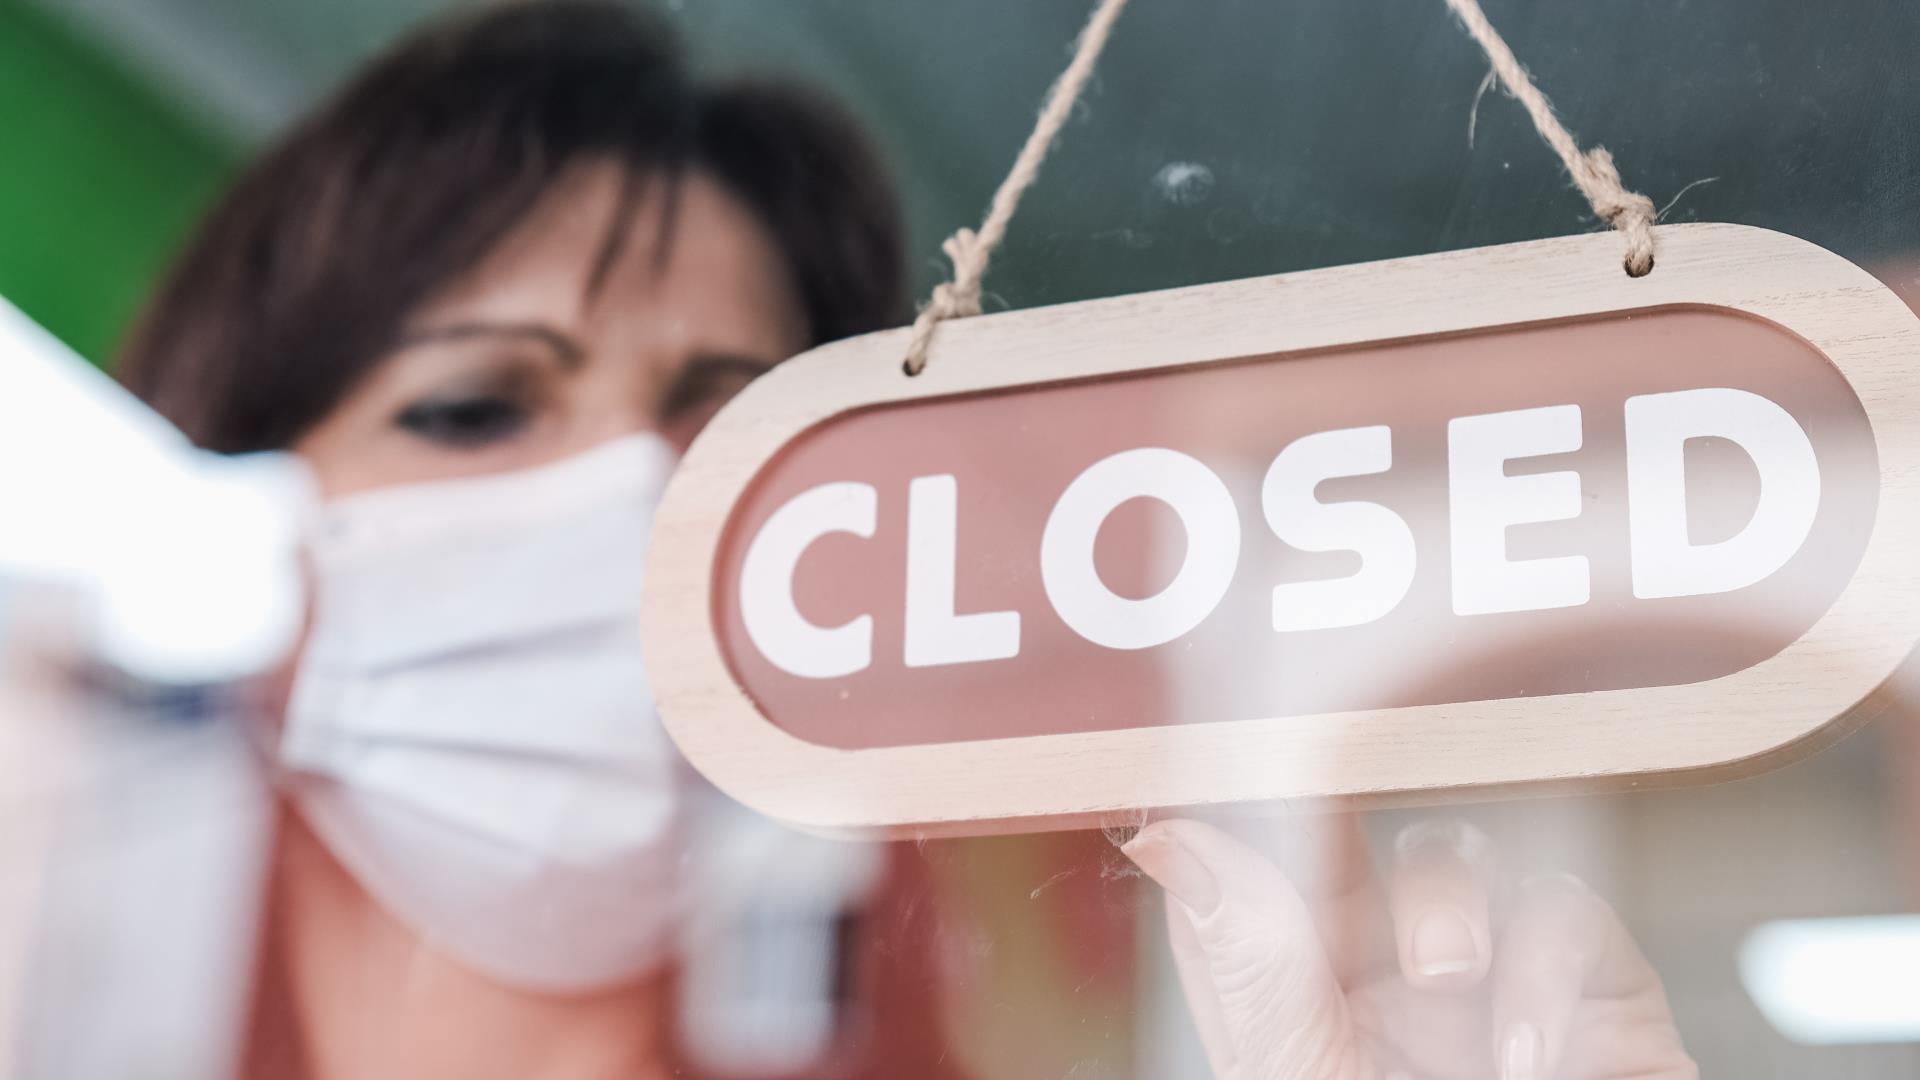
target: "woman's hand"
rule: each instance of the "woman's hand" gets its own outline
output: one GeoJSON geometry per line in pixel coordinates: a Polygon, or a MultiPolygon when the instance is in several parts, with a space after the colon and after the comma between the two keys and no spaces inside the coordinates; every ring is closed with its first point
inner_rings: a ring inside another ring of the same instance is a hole
{"type": "Polygon", "coordinates": [[[1683,1049],[1658,978],[1609,906],[1572,876],[1533,878],[1504,893],[1498,890],[1488,840],[1464,826],[1413,826],[1397,841],[1394,877],[1382,896],[1351,821],[1336,825],[1345,835],[1322,849],[1314,866],[1286,870],[1218,829],[1192,820],[1168,820],[1149,825],[1123,850],[1166,891],[1170,940],[1183,988],[1216,1076],[1229,1080],[1690,1080],[1699,1073],[1683,1049]]]}

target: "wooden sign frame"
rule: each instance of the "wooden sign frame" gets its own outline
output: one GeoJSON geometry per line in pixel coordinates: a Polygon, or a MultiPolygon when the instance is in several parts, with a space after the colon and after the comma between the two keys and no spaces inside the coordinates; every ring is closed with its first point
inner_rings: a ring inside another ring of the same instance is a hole
{"type": "Polygon", "coordinates": [[[954,321],[939,328],[923,375],[903,374],[904,328],[834,343],[782,365],[750,386],[696,441],[671,483],[656,525],[645,578],[644,645],[655,696],[672,737],[695,765],[724,791],[765,813],[806,828],[920,835],[1069,827],[1139,819],[1145,810],[1322,798],[1402,801],[1553,787],[1622,788],[1750,774],[1826,744],[1869,715],[1920,637],[1920,318],[1867,271],[1811,243],[1763,229],[1727,224],[1661,226],[1656,270],[1638,279],[1621,272],[1616,235],[1599,233],[1252,279],[954,321]],[[806,743],[769,722],[728,671],[714,629],[714,561],[731,508],[780,447],[830,418],[854,409],[1043,383],[1668,306],[1732,308],[1782,325],[1825,355],[1853,386],[1871,425],[1881,466],[1878,512],[1863,559],[1842,594],[1806,633],[1766,661],[1724,677],[1683,685],[1278,718],[851,750],[806,743]]]}

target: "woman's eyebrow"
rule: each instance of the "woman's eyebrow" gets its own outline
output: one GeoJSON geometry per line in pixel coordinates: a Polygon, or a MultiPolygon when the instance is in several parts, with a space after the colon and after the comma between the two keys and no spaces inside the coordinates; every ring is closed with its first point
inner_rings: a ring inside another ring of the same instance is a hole
{"type": "Polygon", "coordinates": [[[777,362],[743,353],[717,352],[700,352],[692,355],[680,372],[681,377],[692,375],[706,375],[739,374],[751,378],[764,374],[775,366],[777,362]]]}
{"type": "Polygon", "coordinates": [[[539,341],[549,347],[565,369],[575,370],[585,362],[586,350],[575,338],[554,326],[538,322],[512,323],[469,321],[412,331],[402,335],[399,344],[403,347],[432,342],[464,341],[479,338],[507,338],[539,341]]]}
{"type": "Polygon", "coordinates": [[[664,415],[673,415],[712,395],[716,389],[737,379],[744,383],[760,376],[775,366],[773,362],[746,354],[723,352],[696,352],[670,376],[662,393],[660,407],[664,415]]]}

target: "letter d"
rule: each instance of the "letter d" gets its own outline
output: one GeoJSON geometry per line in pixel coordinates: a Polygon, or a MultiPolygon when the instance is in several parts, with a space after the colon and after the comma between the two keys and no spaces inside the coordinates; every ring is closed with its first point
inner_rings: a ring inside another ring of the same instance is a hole
{"type": "Polygon", "coordinates": [[[1724,593],[1753,584],[1781,569],[1800,548],[1815,522],[1820,498],[1820,476],[1816,456],[1806,432],[1786,409],[1758,394],[1732,388],[1706,388],[1631,397],[1624,403],[1633,591],[1639,599],[1724,593]],[[1687,439],[1721,437],[1738,445],[1754,462],[1760,477],[1760,497],[1750,522],[1735,536],[1713,544],[1695,545],[1689,541],[1684,452],[1687,439]]]}

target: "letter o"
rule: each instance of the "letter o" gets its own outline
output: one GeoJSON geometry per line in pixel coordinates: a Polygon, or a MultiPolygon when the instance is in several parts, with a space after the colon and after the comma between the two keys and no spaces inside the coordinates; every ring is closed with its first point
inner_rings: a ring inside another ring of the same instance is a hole
{"type": "Polygon", "coordinates": [[[1190,632],[1212,612],[1223,598],[1236,571],[1240,546],[1240,523],[1231,494],[1216,474],[1196,459],[1168,448],[1142,448],[1116,453],[1092,465],[1069,484],[1051,512],[1041,542],[1042,583],[1053,607],[1066,624],[1086,640],[1109,648],[1129,650],[1158,646],[1190,632]],[[1116,595],[1100,580],[1094,561],[1095,539],[1103,523],[1117,506],[1137,497],[1157,498],[1179,515],[1188,539],[1184,562],[1172,581],[1155,596],[1137,600],[1116,595]]]}

